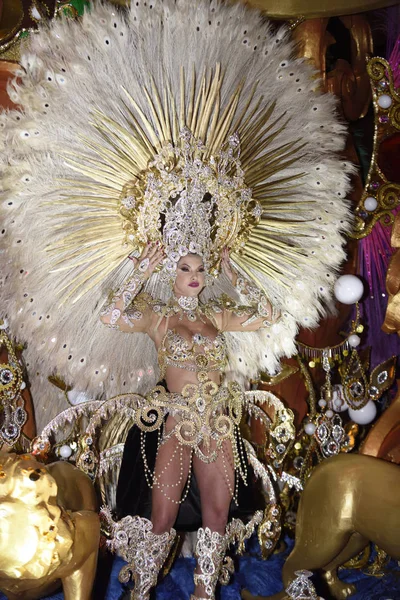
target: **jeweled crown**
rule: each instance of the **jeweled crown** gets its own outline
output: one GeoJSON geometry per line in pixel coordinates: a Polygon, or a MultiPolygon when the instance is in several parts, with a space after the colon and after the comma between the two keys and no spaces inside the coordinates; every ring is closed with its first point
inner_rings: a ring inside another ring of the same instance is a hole
{"type": "Polygon", "coordinates": [[[249,224],[257,222],[261,215],[261,205],[252,198],[251,189],[246,186],[240,160],[240,142],[237,134],[230,136],[226,146],[216,155],[210,155],[205,144],[200,140],[195,138],[190,130],[186,128],[180,132],[180,146],[165,144],[162,150],[148,165],[148,169],[130,185],[125,187],[120,207],[121,214],[126,220],[127,241],[137,248],[148,241],[163,241],[166,257],[163,268],[167,273],[174,274],[179,259],[189,253],[199,254],[203,259],[205,267],[211,271],[216,269],[223,247],[233,247],[237,250],[244,245],[249,224]]]}

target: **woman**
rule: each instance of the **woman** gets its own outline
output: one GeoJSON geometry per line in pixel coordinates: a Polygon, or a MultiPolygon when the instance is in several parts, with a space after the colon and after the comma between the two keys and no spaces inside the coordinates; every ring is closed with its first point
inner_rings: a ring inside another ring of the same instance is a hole
{"type": "Polygon", "coordinates": [[[161,417],[167,416],[160,424],[160,440],[153,473],[148,467],[144,450],[143,458],[146,477],[152,488],[151,524],[145,523],[145,539],[138,554],[135,570],[135,597],[144,598],[157,579],[157,574],[168,554],[175,536],[174,526],[181,501],[188,489],[192,469],[199,487],[203,528],[199,530],[196,551],[197,562],[194,598],[213,598],[226,547],[225,532],[231,500],[236,496],[235,485],[239,476],[244,477],[244,454],[238,430],[241,414],[242,393],[236,382],[221,388],[222,375],[227,362],[223,331],[252,331],[271,325],[277,318],[269,302],[232,271],[227,250],[223,251],[221,265],[223,271],[233,285],[240,285],[240,292],[257,298],[256,306],[238,307],[233,303],[230,309],[222,309],[218,306],[199,302],[199,296],[206,284],[206,274],[202,257],[196,254],[187,254],[178,260],[171,300],[163,306],[148,295],[140,292],[142,286],[164,259],[164,249],[158,244],[148,244],[135,264],[134,274],[116,294],[103,312],[101,319],[104,324],[128,332],[146,332],[157,347],[160,370],[165,380],[168,393],[159,386],[148,397],[148,409],[159,409],[161,417]],[[153,554],[154,547],[158,549],[156,560],[150,566],[146,557],[153,554]]]}

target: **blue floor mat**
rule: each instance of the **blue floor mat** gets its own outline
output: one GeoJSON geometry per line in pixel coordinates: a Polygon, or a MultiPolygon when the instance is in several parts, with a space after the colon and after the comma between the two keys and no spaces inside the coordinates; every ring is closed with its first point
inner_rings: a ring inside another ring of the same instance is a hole
{"type": "MultiPolygon", "coordinates": [[[[272,556],[268,561],[261,560],[256,554],[256,546],[252,548],[254,555],[247,555],[240,558],[238,562],[238,567],[229,585],[221,588],[220,595],[220,600],[240,600],[240,590],[245,587],[254,594],[271,595],[282,589],[281,572],[283,564],[292,546],[292,542],[288,540],[288,547],[286,551],[272,556]]],[[[400,567],[396,561],[392,561],[386,566],[384,576],[379,578],[366,575],[358,570],[340,570],[340,578],[346,581],[357,585],[357,592],[350,600],[400,600],[400,567]]],[[[194,559],[186,558],[178,558],[175,563],[170,573],[158,586],[156,592],[156,600],[188,600],[190,595],[193,591],[193,581],[194,559]]],[[[118,572],[125,563],[119,558],[115,557],[104,600],[120,600],[126,589],[118,580],[118,572]]],[[[51,596],[46,600],[61,600],[65,599],[61,591],[51,596]]],[[[0,600],[5,600],[5,596],[0,594],[0,600]]],[[[93,600],[100,600],[94,596],[93,600]]]]}

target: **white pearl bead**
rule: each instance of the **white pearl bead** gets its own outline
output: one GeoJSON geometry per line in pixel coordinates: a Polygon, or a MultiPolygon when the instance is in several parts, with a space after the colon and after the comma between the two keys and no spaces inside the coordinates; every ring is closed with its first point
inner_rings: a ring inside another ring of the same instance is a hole
{"type": "Polygon", "coordinates": [[[333,415],[333,411],[329,409],[325,412],[325,416],[329,418],[331,418],[333,415]]]}
{"type": "Polygon", "coordinates": [[[337,300],[342,303],[350,305],[359,301],[363,295],[364,289],[362,281],[358,277],[348,274],[350,275],[344,275],[338,278],[335,284],[334,289],[334,293],[337,300]]]}
{"type": "Polygon", "coordinates": [[[326,402],[324,399],[321,399],[318,401],[318,405],[323,408],[324,407],[325,407],[327,403],[326,402]]]}
{"type": "Polygon", "coordinates": [[[348,406],[346,402],[343,397],[343,391],[341,385],[337,384],[333,386],[332,399],[328,407],[332,409],[336,412],[342,412],[348,409],[348,406]]]}
{"type": "Polygon", "coordinates": [[[59,453],[62,458],[67,459],[72,455],[72,450],[70,446],[68,445],[62,445],[59,449],[59,453]]]}
{"type": "Polygon", "coordinates": [[[358,347],[361,341],[360,337],[358,335],[354,334],[353,334],[349,336],[348,341],[351,347],[355,348],[358,347]]]}
{"type": "Polygon", "coordinates": [[[364,202],[364,206],[366,210],[371,212],[375,210],[377,208],[378,204],[378,203],[375,197],[370,196],[366,198],[364,202]]]}
{"type": "Polygon", "coordinates": [[[378,99],[378,105],[382,108],[386,109],[390,107],[392,104],[392,99],[389,95],[385,94],[382,94],[378,99]]]}
{"type": "Polygon", "coordinates": [[[348,412],[350,417],[352,421],[360,425],[370,424],[374,419],[376,415],[377,411],[375,403],[371,399],[362,409],[356,410],[349,408],[348,412]]]}
{"type": "Polygon", "coordinates": [[[313,423],[307,423],[304,427],[305,433],[309,435],[313,435],[315,433],[316,427],[313,423]]]}

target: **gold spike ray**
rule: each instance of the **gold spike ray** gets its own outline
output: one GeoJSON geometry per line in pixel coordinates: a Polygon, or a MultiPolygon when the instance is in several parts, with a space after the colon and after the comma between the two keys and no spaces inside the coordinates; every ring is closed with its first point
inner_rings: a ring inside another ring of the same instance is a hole
{"type": "MultiPolygon", "coordinates": [[[[256,243],[248,241],[245,248],[243,252],[243,256],[251,257],[257,259],[265,264],[267,264],[272,268],[279,272],[283,272],[276,264],[276,256],[270,256],[262,250],[265,249],[263,245],[256,243]]],[[[287,256],[281,256],[280,260],[285,263],[292,266],[292,267],[296,267],[297,263],[297,256],[291,259],[287,256]]]]}
{"type": "Polygon", "coordinates": [[[161,148],[160,142],[152,126],[139,106],[125,88],[122,88],[131,104],[139,115],[143,123],[144,129],[147,133],[150,141],[153,147],[153,151],[160,152],[161,148]]]}

